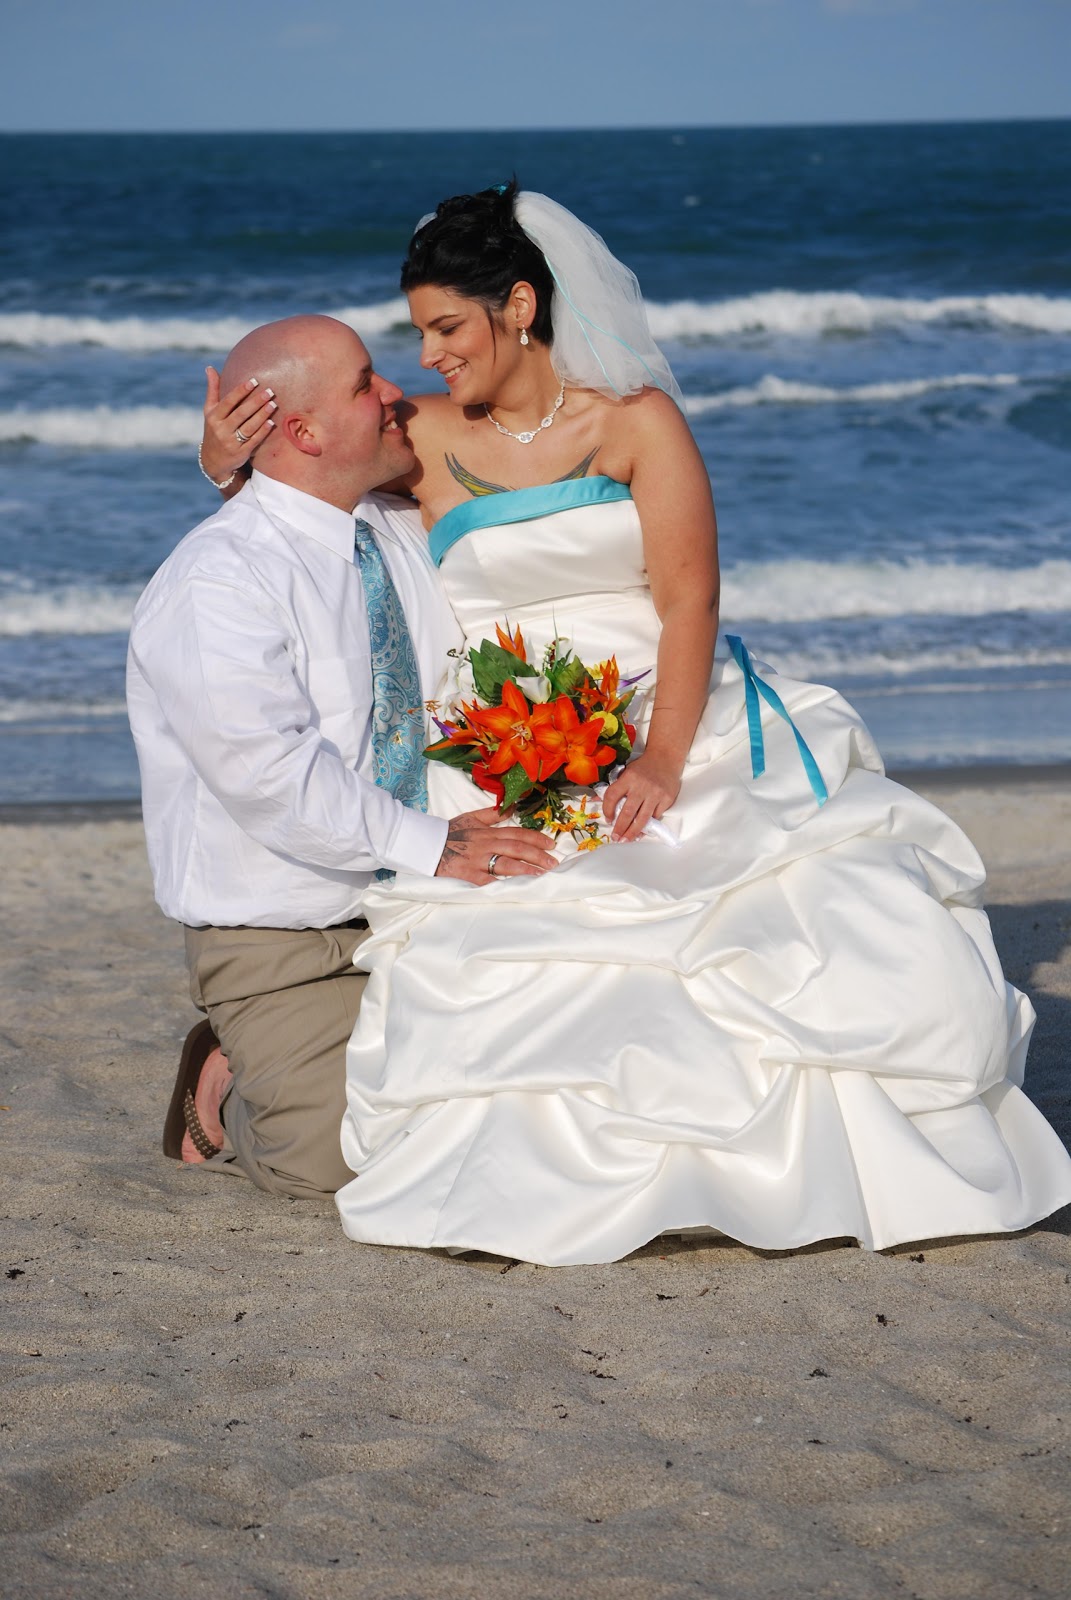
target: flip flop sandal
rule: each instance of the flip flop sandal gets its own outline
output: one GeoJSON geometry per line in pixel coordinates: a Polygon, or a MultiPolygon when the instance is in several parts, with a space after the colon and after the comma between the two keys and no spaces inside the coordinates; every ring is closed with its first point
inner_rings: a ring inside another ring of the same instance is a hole
{"type": "Polygon", "coordinates": [[[183,1139],[187,1132],[198,1152],[207,1160],[218,1153],[220,1149],[206,1133],[197,1114],[194,1095],[206,1060],[219,1043],[207,1019],[197,1024],[188,1035],[183,1046],[177,1077],[166,1117],[163,1138],[163,1153],[169,1158],[180,1160],[183,1139]]]}

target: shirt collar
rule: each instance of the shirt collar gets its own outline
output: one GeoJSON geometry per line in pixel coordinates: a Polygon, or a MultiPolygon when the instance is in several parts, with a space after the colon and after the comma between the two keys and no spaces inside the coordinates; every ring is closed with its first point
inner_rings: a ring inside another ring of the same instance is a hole
{"type": "Polygon", "coordinates": [[[249,483],[262,509],[274,520],[282,521],[351,562],[354,556],[354,515],[290,485],[254,470],[249,483]]]}

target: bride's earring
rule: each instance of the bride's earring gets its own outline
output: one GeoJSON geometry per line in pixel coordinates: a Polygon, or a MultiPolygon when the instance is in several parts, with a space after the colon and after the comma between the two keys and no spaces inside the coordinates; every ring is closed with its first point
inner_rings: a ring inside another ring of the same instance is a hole
{"type": "Polygon", "coordinates": [[[520,332],[520,344],[526,348],[529,344],[529,336],[526,328],[522,328],[520,332]]]}

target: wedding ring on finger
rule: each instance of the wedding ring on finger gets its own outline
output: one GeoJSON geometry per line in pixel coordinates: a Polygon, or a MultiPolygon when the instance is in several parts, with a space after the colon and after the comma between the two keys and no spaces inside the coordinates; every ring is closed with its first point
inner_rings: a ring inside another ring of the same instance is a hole
{"type": "Polygon", "coordinates": [[[235,428],[235,437],[239,443],[243,445],[243,446],[249,442],[249,438],[242,432],[240,428],[235,428]]]}
{"type": "Polygon", "coordinates": [[[488,874],[493,877],[497,876],[496,869],[496,864],[499,858],[499,853],[493,853],[489,859],[487,867],[488,874]]]}

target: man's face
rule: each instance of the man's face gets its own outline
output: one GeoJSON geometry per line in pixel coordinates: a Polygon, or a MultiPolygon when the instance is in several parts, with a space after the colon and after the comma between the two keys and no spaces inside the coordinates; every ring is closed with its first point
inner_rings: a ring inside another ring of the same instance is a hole
{"type": "Polygon", "coordinates": [[[410,471],[415,459],[403,428],[395,419],[394,406],[402,397],[402,391],[376,372],[364,344],[354,332],[340,325],[331,331],[318,370],[317,400],[311,414],[327,474],[345,499],[353,490],[353,503],[368,489],[398,478],[410,471]]]}

